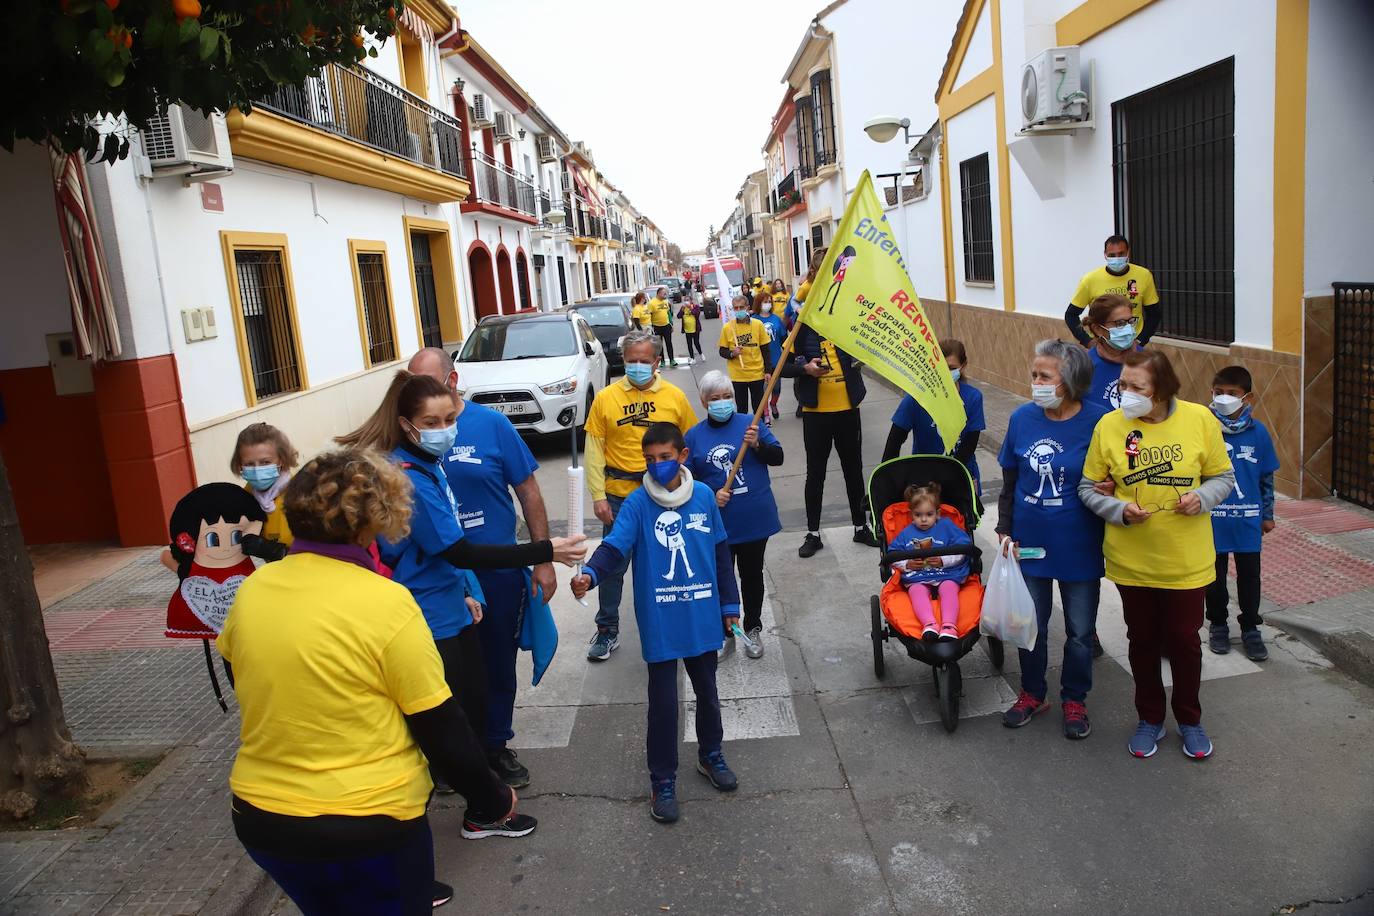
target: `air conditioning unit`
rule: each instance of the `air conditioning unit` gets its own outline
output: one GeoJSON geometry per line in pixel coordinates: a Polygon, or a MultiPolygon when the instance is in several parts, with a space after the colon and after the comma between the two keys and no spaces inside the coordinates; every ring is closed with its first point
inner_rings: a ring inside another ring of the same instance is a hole
{"type": "Polygon", "coordinates": [[[537,137],[537,148],[539,161],[542,163],[552,162],[558,160],[558,150],[551,135],[542,134],[537,137]]]}
{"type": "Polygon", "coordinates": [[[573,193],[574,185],[571,173],[564,171],[561,175],[561,185],[564,193],[573,193]]]}
{"type": "Polygon", "coordinates": [[[512,120],[511,115],[507,112],[497,110],[494,114],[494,136],[497,141],[509,141],[513,139],[512,120]]]}
{"type": "Polygon", "coordinates": [[[1086,119],[1088,97],[1082,86],[1079,46],[1049,48],[1041,52],[1024,65],[1022,74],[1021,95],[1023,129],[1054,123],[1082,121],[1086,119]]]}
{"type": "Polygon", "coordinates": [[[153,118],[140,134],[142,147],[155,174],[182,174],[206,171],[232,171],[233,161],[225,118],[220,112],[207,115],[187,106],[172,104],[167,107],[162,115],[153,118]]]}
{"type": "Polygon", "coordinates": [[[473,100],[474,126],[480,128],[488,128],[492,126],[492,110],[487,95],[480,93],[474,93],[473,100]]]}

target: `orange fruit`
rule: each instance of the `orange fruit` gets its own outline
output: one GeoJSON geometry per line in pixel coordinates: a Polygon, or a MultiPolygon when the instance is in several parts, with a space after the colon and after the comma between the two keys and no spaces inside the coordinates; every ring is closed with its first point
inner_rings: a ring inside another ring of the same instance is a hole
{"type": "Polygon", "coordinates": [[[175,17],[180,22],[188,18],[199,19],[202,13],[202,7],[199,0],[172,0],[172,6],[175,17]]]}
{"type": "Polygon", "coordinates": [[[360,34],[355,34],[352,38],[353,43],[355,47],[362,48],[365,42],[363,36],[360,34]]]}

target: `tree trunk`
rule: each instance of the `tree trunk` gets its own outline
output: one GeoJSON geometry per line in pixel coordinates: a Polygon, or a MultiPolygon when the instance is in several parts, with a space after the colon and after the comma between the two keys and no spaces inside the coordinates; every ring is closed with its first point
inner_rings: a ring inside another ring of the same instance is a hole
{"type": "Polygon", "coordinates": [[[0,712],[0,816],[20,820],[32,815],[43,798],[76,794],[86,786],[84,752],[73,743],[65,718],[30,561],[25,547],[4,461],[0,455],[0,712]]]}

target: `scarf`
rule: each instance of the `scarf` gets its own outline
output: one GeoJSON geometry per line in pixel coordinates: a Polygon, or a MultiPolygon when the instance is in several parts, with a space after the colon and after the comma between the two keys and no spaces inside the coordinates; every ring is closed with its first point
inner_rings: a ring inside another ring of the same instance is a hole
{"type": "Polygon", "coordinates": [[[291,477],[290,473],[283,473],[275,480],[271,487],[264,491],[259,491],[250,487],[250,491],[257,501],[264,512],[269,514],[276,510],[276,497],[282,493],[290,481],[291,477]]]}
{"type": "Polygon", "coordinates": [[[690,471],[686,466],[681,466],[681,481],[678,488],[670,491],[656,483],[647,472],[643,478],[643,486],[655,503],[665,508],[677,508],[685,504],[692,496],[694,489],[694,481],[690,471]]]}
{"type": "Polygon", "coordinates": [[[1217,416],[1225,433],[1234,434],[1242,432],[1250,427],[1253,423],[1252,408],[1246,405],[1235,415],[1231,417],[1217,416]]]}
{"type": "Polygon", "coordinates": [[[341,544],[318,542],[300,538],[295,538],[290,548],[290,554],[310,553],[354,564],[374,573],[377,569],[377,565],[368,549],[355,544],[341,544]]]}

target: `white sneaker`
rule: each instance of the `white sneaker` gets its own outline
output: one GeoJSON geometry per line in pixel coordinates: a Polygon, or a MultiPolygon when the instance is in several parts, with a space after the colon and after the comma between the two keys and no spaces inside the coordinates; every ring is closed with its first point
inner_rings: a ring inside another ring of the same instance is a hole
{"type": "Polygon", "coordinates": [[[745,649],[746,658],[757,659],[762,657],[764,653],[764,647],[761,638],[761,627],[755,627],[749,631],[747,635],[748,639],[745,649]]]}

